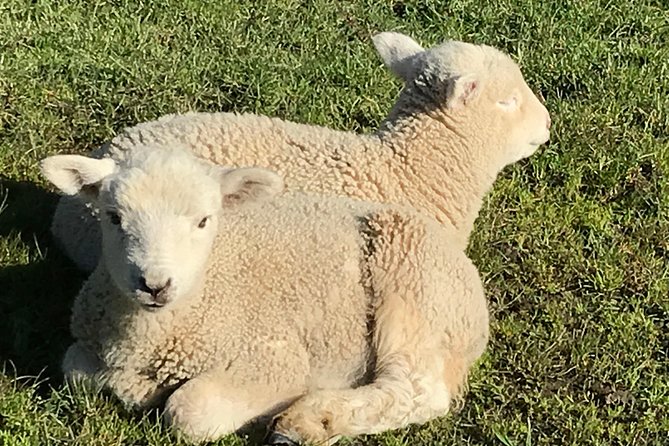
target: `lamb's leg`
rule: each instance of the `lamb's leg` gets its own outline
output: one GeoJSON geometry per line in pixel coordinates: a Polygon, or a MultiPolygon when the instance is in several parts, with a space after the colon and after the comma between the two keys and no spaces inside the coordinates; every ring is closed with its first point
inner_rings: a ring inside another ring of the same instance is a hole
{"type": "Polygon", "coordinates": [[[317,391],[304,396],[276,418],[275,435],[270,437],[270,444],[285,444],[287,439],[296,442],[332,443],[339,437],[373,433],[423,422],[446,413],[454,400],[460,396],[469,368],[484,347],[487,333],[487,316],[484,298],[476,270],[461,252],[449,250],[450,238],[442,240],[419,220],[389,211],[369,216],[363,233],[370,238],[368,264],[371,289],[375,290],[374,333],[373,345],[377,358],[374,382],[355,389],[317,391]]]}
{"type": "Polygon", "coordinates": [[[261,417],[271,417],[283,409],[305,392],[305,380],[309,371],[308,359],[304,351],[292,350],[285,345],[297,346],[297,342],[287,344],[281,343],[268,343],[247,355],[236,359],[234,363],[215,368],[188,381],[172,394],[166,403],[165,412],[165,422],[190,441],[213,441],[224,435],[235,432],[261,417]]]}
{"type": "Polygon", "coordinates": [[[446,413],[455,395],[453,381],[461,381],[463,377],[461,367],[453,367],[460,359],[451,355],[443,346],[442,337],[434,333],[420,316],[412,304],[394,294],[385,297],[375,313],[375,326],[374,344],[377,356],[374,382],[354,389],[316,391],[303,396],[275,419],[274,435],[269,437],[269,444],[286,444],[286,438],[294,442],[323,443],[334,443],[339,436],[350,436],[375,433],[405,426],[412,423],[421,423],[446,413]]]}
{"type": "Polygon", "coordinates": [[[263,386],[236,387],[225,383],[214,374],[206,374],[188,381],[168,399],[165,409],[165,421],[181,435],[192,441],[214,441],[227,434],[235,432],[259,417],[273,414],[283,409],[300,395],[302,389],[298,388],[280,393],[276,393],[276,389],[263,386]]]}
{"type": "Polygon", "coordinates": [[[289,440],[295,443],[333,444],[340,436],[351,436],[376,433],[405,426],[412,423],[421,423],[444,414],[448,411],[452,397],[444,380],[443,363],[438,357],[432,356],[431,367],[418,371],[414,359],[407,355],[399,355],[384,364],[384,371],[372,383],[354,389],[332,390],[321,390],[308,394],[298,400],[276,418],[273,430],[274,434],[269,436],[268,444],[275,445],[288,444],[289,440]]]}

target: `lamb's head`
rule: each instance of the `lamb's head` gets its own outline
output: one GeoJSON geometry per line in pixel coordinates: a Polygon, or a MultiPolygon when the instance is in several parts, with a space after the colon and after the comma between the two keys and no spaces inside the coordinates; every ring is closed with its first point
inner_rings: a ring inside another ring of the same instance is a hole
{"type": "Polygon", "coordinates": [[[203,281],[207,263],[218,229],[218,222],[231,212],[239,212],[240,206],[246,206],[274,196],[283,189],[283,181],[277,174],[260,168],[228,169],[210,164],[195,157],[185,150],[177,149],[135,147],[128,159],[118,164],[111,159],[95,159],[74,155],[59,155],[46,158],[42,163],[42,172],[62,192],[72,195],[84,191],[100,208],[103,239],[103,264],[119,291],[146,308],[159,308],[177,301],[193,293],[203,281]]]}
{"type": "Polygon", "coordinates": [[[494,141],[499,144],[495,152],[482,154],[492,160],[498,170],[507,165],[533,154],[539,146],[548,140],[551,121],[548,111],[527,85],[517,64],[507,55],[492,47],[456,41],[449,41],[429,49],[424,49],[410,37],[397,33],[386,32],[373,36],[374,43],[384,62],[393,73],[404,80],[405,87],[397,107],[428,113],[470,138],[478,138],[487,143],[494,141]]]}

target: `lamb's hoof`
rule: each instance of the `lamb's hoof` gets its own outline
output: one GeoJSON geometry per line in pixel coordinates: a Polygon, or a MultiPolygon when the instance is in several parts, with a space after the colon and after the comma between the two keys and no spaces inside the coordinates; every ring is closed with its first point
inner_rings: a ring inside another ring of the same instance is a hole
{"type": "Polygon", "coordinates": [[[267,437],[264,443],[264,446],[299,446],[299,443],[295,441],[284,435],[277,432],[271,432],[267,437]]]}

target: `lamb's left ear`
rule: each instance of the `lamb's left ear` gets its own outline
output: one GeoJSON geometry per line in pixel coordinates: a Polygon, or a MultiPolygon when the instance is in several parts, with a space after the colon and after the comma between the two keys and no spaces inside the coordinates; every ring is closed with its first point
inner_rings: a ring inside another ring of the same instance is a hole
{"type": "Polygon", "coordinates": [[[414,64],[415,60],[415,56],[423,52],[424,48],[411,38],[403,34],[394,32],[383,32],[372,36],[373,43],[384,63],[395,75],[406,81],[413,75],[416,70],[414,64]]]}
{"type": "Polygon", "coordinates": [[[41,163],[41,170],[43,175],[63,193],[69,195],[73,195],[81,193],[97,195],[99,183],[106,177],[114,172],[116,168],[116,163],[110,158],[97,159],[78,155],[55,155],[44,159],[41,163]]]}
{"type": "Polygon", "coordinates": [[[237,168],[224,171],[221,177],[221,188],[223,196],[223,207],[233,207],[243,204],[257,202],[267,200],[272,198],[283,191],[284,185],[283,178],[273,171],[261,168],[252,167],[248,168],[237,168]]]}

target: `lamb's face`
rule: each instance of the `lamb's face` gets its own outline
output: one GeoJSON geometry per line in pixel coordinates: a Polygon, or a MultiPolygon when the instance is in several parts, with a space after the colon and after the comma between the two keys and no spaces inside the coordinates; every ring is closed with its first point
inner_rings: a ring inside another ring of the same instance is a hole
{"type": "Polygon", "coordinates": [[[540,145],[548,141],[550,134],[551,119],[547,109],[529,87],[525,81],[519,67],[507,56],[499,53],[490,55],[493,75],[483,80],[484,84],[481,93],[481,99],[473,105],[471,113],[483,117],[490,127],[483,132],[493,140],[499,141],[499,152],[494,154],[499,161],[498,169],[530,156],[537,150],[540,145]]]}
{"type": "Polygon", "coordinates": [[[98,160],[75,155],[60,155],[47,158],[42,163],[42,170],[46,177],[64,193],[71,194],[87,191],[100,209],[103,240],[103,264],[119,292],[147,309],[156,309],[182,301],[195,294],[203,283],[208,261],[217,232],[219,219],[237,208],[271,198],[283,189],[283,181],[277,174],[260,168],[227,169],[214,166],[196,158],[186,150],[137,146],[131,151],[129,158],[119,165],[110,159],[98,160]]]}
{"type": "Polygon", "coordinates": [[[103,237],[103,256],[109,273],[119,290],[147,308],[158,308],[177,301],[195,291],[197,285],[202,283],[208,258],[216,235],[222,200],[219,181],[203,166],[163,157],[146,160],[137,166],[123,169],[116,175],[103,182],[100,193],[101,222],[103,237]]]}
{"type": "Polygon", "coordinates": [[[445,115],[439,121],[448,122],[469,138],[484,140],[486,149],[493,147],[494,152],[479,154],[485,159],[490,161],[492,170],[499,170],[505,166],[533,154],[539,146],[548,140],[551,121],[548,111],[527,85],[518,67],[509,56],[491,47],[455,41],[449,41],[427,50],[407,36],[397,33],[382,33],[374,36],[374,43],[385,63],[394,73],[405,81],[406,87],[403,93],[408,104],[420,103],[433,114],[438,113],[445,115]]]}
{"type": "Polygon", "coordinates": [[[494,147],[494,153],[481,154],[492,161],[494,169],[500,169],[507,165],[532,155],[540,145],[548,141],[551,122],[547,109],[528,86],[517,64],[507,55],[492,47],[474,45],[462,42],[449,42],[424,52],[422,69],[423,75],[433,84],[426,87],[434,92],[442,112],[456,119],[461,130],[470,130],[472,137],[485,138],[486,142],[495,141],[496,145],[486,144],[487,148],[494,147]]]}

